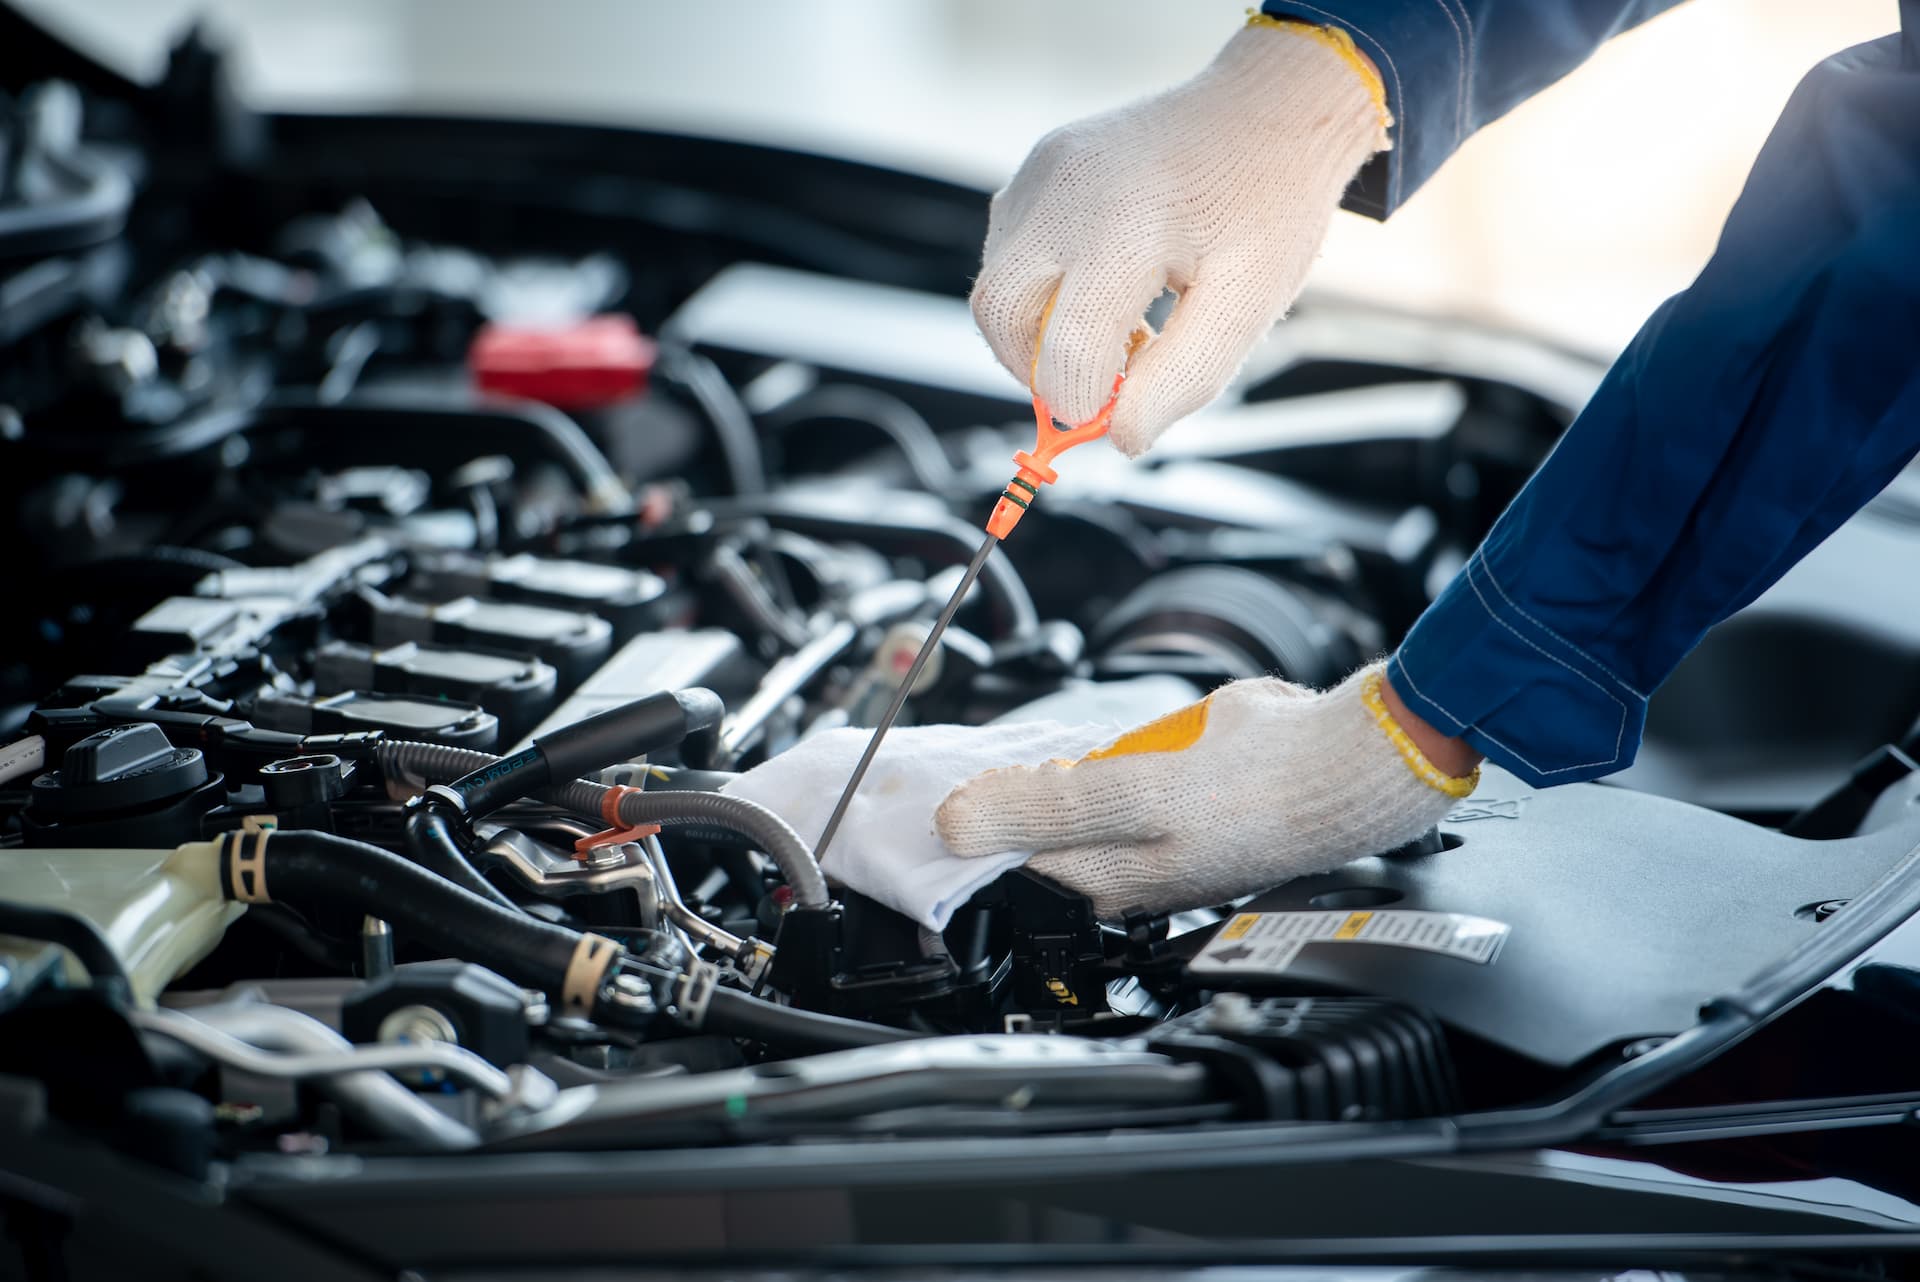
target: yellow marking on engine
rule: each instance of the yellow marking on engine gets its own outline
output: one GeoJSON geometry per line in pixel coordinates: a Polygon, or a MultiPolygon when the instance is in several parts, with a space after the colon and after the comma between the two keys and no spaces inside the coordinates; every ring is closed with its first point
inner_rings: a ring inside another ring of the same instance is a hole
{"type": "Polygon", "coordinates": [[[1248,934],[1259,920],[1259,914],[1244,913],[1235,915],[1219,933],[1219,938],[1227,940],[1237,940],[1248,934]]]}
{"type": "Polygon", "coordinates": [[[1370,912],[1356,912],[1349,915],[1332,937],[1337,940],[1348,940],[1356,938],[1374,914],[1370,912]]]}

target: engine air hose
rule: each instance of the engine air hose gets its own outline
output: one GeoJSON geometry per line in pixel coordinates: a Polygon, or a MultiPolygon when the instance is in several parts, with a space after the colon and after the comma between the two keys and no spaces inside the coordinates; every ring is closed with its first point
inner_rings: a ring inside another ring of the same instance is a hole
{"type": "Polygon", "coordinates": [[[708,358],[679,343],[668,343],[659,350],[654,375],[685,389],[711,426],[726,468],[730,490],[737,495],[759,495],[768,492],[769,481],[753,418],[723,374],[708,358]]]}
{"type": "MultiPolygon", "coordinates": [[[[822,907],[829,902],[825,881],[809,845],[778,815],[755,802],[721,793],[684,791],[628,793],[621,799],[620,819],[627,824],[658,823],[664,826],[720,827],[735,832],[773,859],[793,892],[797,907],[822,907]]],[[[442,783],[479,770],[501,759],[492,754],[445,745],[388,740],[375,747],[375,760],[388,780],[415,780],[428,785],[442,783]]],[[[543,790],[539,796],[556,804],[599,821],[606,787],[577,779],[563,786],[543,790]]]]}
{"type": "Polygon", "coordinates": [[[521,985],[541,990],[570,1013],[590,1014],[600,981],[618,960],[621,950],[605,939],[597,949],[587,941],[598,939],[500,906],[382,848],[321,832],[268,830],[230,834],[220,846],[220,883],[227,898],[247,902],[283,902],[300,909],[320,905],[384,919],[438,953],[476,962],[521,985]]]}
{"type": "Polygon", "coordinates": [[[499,759],[498,755],[478,750],[428,742],[386,739],[374,745],[373,758],[388,784],[399,784],[411,792],[430,784],[447,783],[499,759]]]}

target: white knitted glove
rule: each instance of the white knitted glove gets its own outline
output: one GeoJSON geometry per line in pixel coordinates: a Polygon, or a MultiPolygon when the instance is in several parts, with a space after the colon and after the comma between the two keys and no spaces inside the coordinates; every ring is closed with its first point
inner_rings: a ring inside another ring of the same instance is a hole
{"type": "Polygon", "coordinates": [[[1112,919],[1133,908],[1169,911],[1214,904],[1402,845],[1425,832],[1476,785],[1478,775],[1451,779],[1429,763],[1391,717],[1380,697],[1381,667],[1375,664],[1322,694],[1272,678],[1238,681],[1204,700],[1136,729],[1077,760],[989,771],[953,790],[939,808],[936,827],[950,850],[961,856],[986,856],[1009,850],[1037,850],[1028,868],[1090,896],[1099,915],[1112,919]]]}
{"type": "Polygon", "coordinates": [[[1127,359],[1128,341],[1149,305],[1169,286],[1181,295],[1162,333],[1132,360],[1112,418],[1111,439],[1127,455],[1141,454],[1169,425],[1218,397],[1256,342],[1295,299],[1341,197],[1367,156],[1385,147],[1388,120],[1379,81],[1344,33],[1256,18],[1196,78],[1156,96],[1064,127],[1044,137],[992,204],[982,268],[971,297],[976,322],[999,360],[1069,424],[1086,423],[1104,406],[1127,359]]]}

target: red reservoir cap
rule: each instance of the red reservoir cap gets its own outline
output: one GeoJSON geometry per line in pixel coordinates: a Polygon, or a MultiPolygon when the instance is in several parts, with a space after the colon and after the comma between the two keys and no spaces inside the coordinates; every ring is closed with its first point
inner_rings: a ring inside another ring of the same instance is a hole
{"type": "Polygon", "coordinates": [[[492,323],[477,332],[467,359],[476,386],[483,391],[541,401],[560,408],[587,409],[609,405],[636,396],[645,389],[657,346],[640,332],[632,317],[622,314],[606,314],[549,328],[492,323]]]}

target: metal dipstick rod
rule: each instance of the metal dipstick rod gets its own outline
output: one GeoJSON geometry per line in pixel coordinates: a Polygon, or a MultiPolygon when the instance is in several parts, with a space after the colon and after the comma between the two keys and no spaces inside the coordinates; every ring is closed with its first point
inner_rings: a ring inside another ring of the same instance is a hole
{"type": "Polygon", "coordinates": [[[990,533],[974,556],[905,674],[873,732],[814,848],[816,859],[824,856],[844,818],[853,798],[887,734],[940,640],[1000,539],[990,533]]]}
{"type": "MultiPolygon", "coordinates": [[[[1108,401],[1093,418],[1080,425],[1057,424],[1046,402],[1036,393],[1032,399],[1036,433],[1033,451],[1018,451],[1012,456],[1018,472],[1005,488],[986,520],[987,535],[914,659],[869,740],[816,845],[816,860],[824,857],[850,805],[881,744],[925,666],[995,547],[1010,534],[1043,488],[1058,479],[1052,461],[1071,448],[1106,435],[1125,374],[1124,368],[1115,378],[1108,401]]],[[[1139,343],[1138,334],[1128,347],[1129,360],[1139,343]]],[[[1041,323],[1043,333],[1052,306],[1051,301],[1041,323]]]]}

